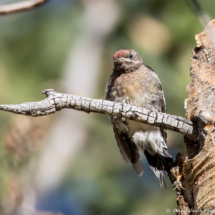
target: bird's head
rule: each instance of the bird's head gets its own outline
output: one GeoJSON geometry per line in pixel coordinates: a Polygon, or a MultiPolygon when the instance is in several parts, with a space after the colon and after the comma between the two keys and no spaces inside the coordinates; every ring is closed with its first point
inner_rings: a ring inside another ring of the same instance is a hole
{"type": "Polygon", "coordinates": [[[116,52],[113,57],[114,63],[114,70],[116,70],[123,73],[127,73],[132,72],[140,68],[140,67],[143,63],[143,62],[140,56],[135,50],[127,49],[123,49],[116,52]]]}

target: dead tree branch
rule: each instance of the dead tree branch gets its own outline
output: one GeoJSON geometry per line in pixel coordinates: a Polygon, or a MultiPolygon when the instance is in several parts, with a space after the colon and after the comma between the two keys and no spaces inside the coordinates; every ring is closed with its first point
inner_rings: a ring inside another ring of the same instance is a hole
{"type": "Polygon", "coordinates": [[[198,0],[187,0],[188,5],[189,4],[193,11],[198,16],[199,20],[203,27],[205,27],[208,23],[210,20],[210,19],[209,15],[205,12],[197,1],[198,0]]]}
{"type": "Polygon", "coordinates": [[[29,0],[31,1],[27,0],[29,1],[24,1],[11,4],[4,5],[0,5],[0,15],[7,15],[16,13],[26,11],[28,11],[38,7],[44,4],[50,0],[29,0]]]}
{"type": "Polygon", "coordinates": [[[88,113],[92,112],[105,114],[119,116],[128,119],[159,127],[161,126],[165,128],[182,134],[191,139],[195,139],[195,135],[193,133],[193,126],[191,121],[185,118],[164,113],[150,111],[144,108],[140,107],[132,106],[128,104],[124,103],[117,103],[110,101],[98,99],[92,99],[68,94],[56,93],[53,89],[49,89],[42,92],[46,94],[47,98],[41,101],[37,102],[27,102],[22,104],[16,105],[0,105],[0,110],[11,112],[16,114],[20,114],[33,117],[42,116],[54,113],[64,108],[68,108],[86,112],[88,113]]]}

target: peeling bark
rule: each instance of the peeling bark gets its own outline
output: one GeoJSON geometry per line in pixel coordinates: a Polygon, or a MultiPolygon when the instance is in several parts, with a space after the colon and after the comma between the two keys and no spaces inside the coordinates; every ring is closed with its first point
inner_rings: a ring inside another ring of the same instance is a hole
{"type": "Polygon", "coordinates": [[[181,183],[184,189],[181,189],[181,193],[177,196],[185,201],[181,205],[178,204],[179,214],[215,214],[215,129],[214,125],[215,113],[215,20],[212,20],[206,27],[204,31],[196,36],[197,45],[193,51],[193,56],[191,60],[191,67],[190,72],[192,80],[187,89],[188,94],[187,105],[187,113],[186,111],[187,118],[193,122],[194,129],[194,133],[196,136],[196,140],[191,140],[185,137],[186,150],[185,155],[185,159],[182,166],[181,165],[182,171],[181,183]],[[186,210],[180,210],[180,208],[186,207],[186,210]]]}

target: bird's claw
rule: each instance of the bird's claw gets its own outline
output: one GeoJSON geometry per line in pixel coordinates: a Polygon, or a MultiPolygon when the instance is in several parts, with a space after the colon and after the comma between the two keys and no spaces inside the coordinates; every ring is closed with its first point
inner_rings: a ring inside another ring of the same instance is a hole
{"type": "Polygon", "coordinates": [[[185,191],[185,188],[183,188],[181,181],[182,174],[181,173],[179,170],[179,169],[178,165],[177,167],[173,167],[170,171],[175,178],[176,179],[173,184],[173,186],[172,184],[173,190],[177,190],[179,193],[180,195],[181,193],[181,189],[184,189],[185,191]]]}
{"type": "Polygon", "coordinates": [[[180,181],[177,179],[176,179],[172,186],[174,191],[175,190],[177,189],[178,190],[184,189],[185,191],[185,189],[182,185],[180,181]]]}

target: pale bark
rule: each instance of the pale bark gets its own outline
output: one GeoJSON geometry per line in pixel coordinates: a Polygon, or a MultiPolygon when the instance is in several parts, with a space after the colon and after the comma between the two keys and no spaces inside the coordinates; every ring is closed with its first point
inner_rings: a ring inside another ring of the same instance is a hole
{"type": "Polygon", "coordinates": [[[100,113],[117,116],[155,126],[159,127],[162,126],[163,128],[171,130],[182,134],[191,139],[195,139],[195,135],[193,132],[193,126],[191,121],[182,117],[168,114],[160,112],[151,111],[141,107],[134,106],[124,103],[118,103],[110,101],[98,99],[93,99],[67,94],[57,93],[53,89],[49,89],[42,92],[47,95],[47,98],[41,101],[37,102],[27,102],[22,104],[16,105],[0,105],[0,110],[11,112],[16,114],[20,114],[34,117],[47,115],[52,114],[65,108],[76,109],[74,110],[83,111],[89,113],[91,112],[100,113]]]}
{"type": "Polygon", "coordinates": [[[25,11],[28,11],[36,8],[44,4],[50,0],[29,0],[27,1],[23,1],[15,3],[3,5],[0,5],[0,15],[8,15],[25,11]]]}

